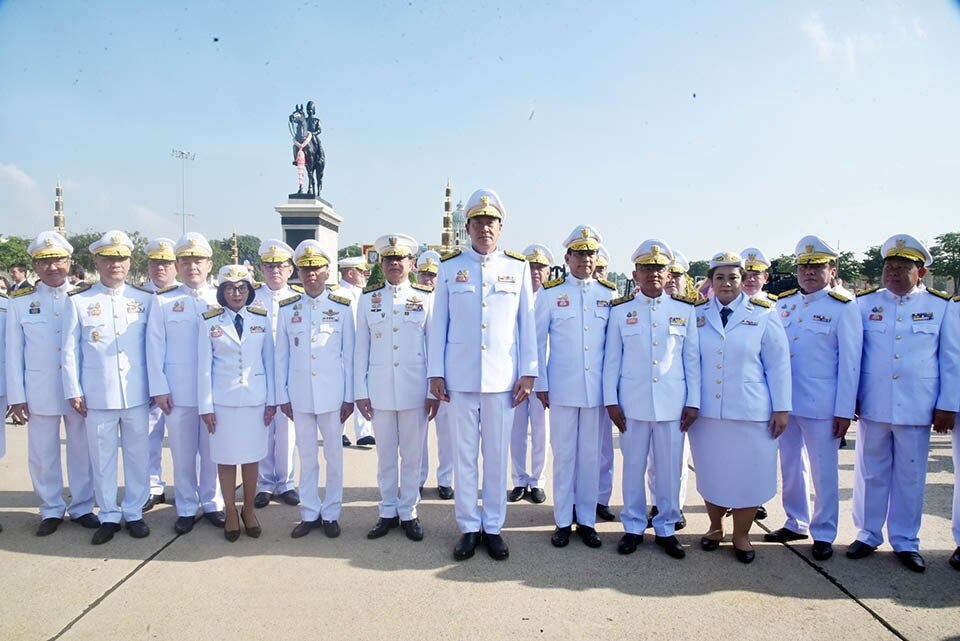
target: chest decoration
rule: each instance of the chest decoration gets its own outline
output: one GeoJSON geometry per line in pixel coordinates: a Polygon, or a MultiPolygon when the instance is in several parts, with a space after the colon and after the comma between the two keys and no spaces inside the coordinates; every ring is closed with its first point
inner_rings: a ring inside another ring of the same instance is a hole
{"type": "Polygon", "coordinates": [[[297,336],[298,337],[294,337],[294,345],[295,347],[299,347],[300,341],[299,337],[297,336]]]}
{"type": "Polygon", "coordinates": [[[210,330],[209,334],[211,338],[218,338],[224,335],[223,330],[220,325],[214,325],[210,330]]]}
{"type": "Polygon", "coordinates": [[[405,313],[408,314],[412,312],[420,312],[424,311],[423,298],[418,295],[413,295],[412,297],[408,298],[405,304],[405,313]]]}
{"type": "Polygon", "coordinates": [[[633,325],[637,324],[639,320],[637,311],[635,310],[628,312],[625,321],[627,325],[633,325]]]}
{"type": "Polygon", "coordinates": [[[91,342],[95,343],[99,342],[100,338],[100,334],[98,330],[94,330],[91,332],[90,339],[91,337],[91,342]]]}
{"type": "Polygon", "coordinates": [[[128,313],[142,313],[144,310],[144,306],[140,303],[135,301],[131,301],[126,304],[126,309],[128,313]]]}
{"type": "Polygon", "coordinates": [[[697,317],[697,327],[700,328],[704,327],[706,324],[706,320],[705,316],[702,316],[702,315],[697,317]]]}
{"type": "Polygon", "coordinates": [[[611,301],[599,299],[601,300],[597,300],[597,307],[600,308],[604,308],[609,307],[610,302],[611,301]]]}
{"type": "Polygon", "coordinates": [[[557,307],[569,307],[569,296],[566,294],[562,294],[557,297],[556,303],[557,307]]]}
{"type": "Polygon", "coordinates": [[[515,283],[517,278],[513,275],[498,275],[498,283],[515,283]]]}
{"type": "Polygon", "coordinates": [[[87,316],[97,316],[101,315],[102,310],[99,302],[88,305],[87,310],[87,316]]]}
{"type": "Polygon", "coordinates": [[[912,320],[916,322],[917,321],[929,321],[934,319],[934,315],[933,312],[918,312],[912,314],[912,320]]]}
{"type": "Polygon", "coordinates": [[[333,309],[329,309],[322,312],[323,316],[322,321],[329,321],[338,322],[340,318],[340,314],[339,311],[333,309]]]}
{"type": "Polygon", "coordinates": [[[264,326],[255,325],[250,328],[251,333],[264,333],[265,329],[264,326]]]}
{"type": "Polygon", "coordinates": [[[302,318],[299,313],[299,311],[294,311],[294,313],[291,319],[291,323],[300,323],[302,322],[302,318]]]}
{"type": "Polygon", "coordinates": [[[868,318],[868,320],[873,321],[882,321],[883,319],[883,315],[879,313],[871,313],[868,318]]]}
{"type": "Polygon", "coordinates": [[[883,313],[883,307],[879,305],[878,306],[874,306],[871,311],[871,312],[881,314],[883,313]]]}
{"type": "Polygon", "coordinates": [[[811,317],[813,321],[824,322],[828,323],[831,322],[831,317],[817,314],[815,314],[811,317]]]}
{"type": "Polygon", "coordinates": [[[457,282],[464,283],[469,281],[469,271],[465,269],[458,271],[456,275],[455,281],[457,282]]]}
{"type": "Polygon", "coordinates": [[[185,308],[184,300],[177,300],[172,307],[172,312],[183,312],[185,308]]]}
{"type": "Polygon", "coordinates": [[[41,305],[40,301],[33,301],[29,307],[29,314],[40,314],[41,310],[41,305]]]}
{"type": "Polygon", "coordinates": [[[669,317],[669,325],[674,326],[686,326],[687,319],[682,317],[669,317]]]}
{"type": "Polygon", "coordinates": [[[377,312],[381,311],[382,307],[382,297],[381,293],[377,292],[371,295],[371,311],[377,312]]]}

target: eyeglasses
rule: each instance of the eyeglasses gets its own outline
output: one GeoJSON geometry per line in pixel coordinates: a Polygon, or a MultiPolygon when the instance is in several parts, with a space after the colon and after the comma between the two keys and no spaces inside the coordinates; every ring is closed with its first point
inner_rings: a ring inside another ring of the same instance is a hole
{"type": "Polygon", "coordinates": [[[662,272],[668,269],[668,265],[644,264],[642,265],[638,265],[638,269],[642,272],[662,272]]]}
{"type": "Polygon", "coordinates": [[[245,284],[233,286],[229,285],[225,286],[224,291],[231,294],[245,294],[249,292],[249,287],[245,284]]]}

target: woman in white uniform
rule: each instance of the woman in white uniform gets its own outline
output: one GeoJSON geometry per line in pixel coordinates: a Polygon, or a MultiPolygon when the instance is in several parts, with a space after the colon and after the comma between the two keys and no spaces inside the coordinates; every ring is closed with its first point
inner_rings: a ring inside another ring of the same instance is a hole
{"type": "Polygon", "coordinates": [[[701,406],[698,420],[688,429],[696,473],[698,490],[704,499],[711,526],[701,540],[701,547],[708,552],[717,549],[723,537],[723,516],[728,508],[732,509],[734,526],[732,542],[737,559],[744,563],[751,563],[756,555],[748,537],[758,506],[774,497],[777,489],[777,438],[785,430],[791,405],[790,358],[786,335],[769,300],[748,297],[741,292],[744,273],[741,256],[734,252],[720,252],[712,258],[708,278],[715,297],[697,307],[701,360],[701,406]]]}
{"type": "Polygon", "coordinates": [[[231,488],[236,488],[236,465],[240,464],[243,487],[243,507],[239,515],[234,499],[225,502],[225,538],[231,542],[239,539],[241,518],[247,536],[260,537],[261,528],[254,511],[259,462],[267,453],[267,430],[276,412],[274,397],[274,347],[269,319],[263,309],[249,306],[254,297],[252,276],[244,265],[227,265],[220,269],[217,299],[221,306],[204,313],[198,336],[198,366],[199,408],[201,417],[210,433],[210,456],[218,465],[218,476],[226,498],[231,488]]]}

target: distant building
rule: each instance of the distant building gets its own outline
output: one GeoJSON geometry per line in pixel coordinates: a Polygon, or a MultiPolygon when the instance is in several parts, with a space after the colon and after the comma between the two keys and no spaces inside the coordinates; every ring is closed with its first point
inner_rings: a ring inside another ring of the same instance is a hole
{"type": "Polygon", "coordinates": [[[54,229],[65,238],[67,235],[65,223],[65,214],[63,204],[62,185],[59,179],[58,180],[55,191],[55,202],[54,225],[54,229]]]}

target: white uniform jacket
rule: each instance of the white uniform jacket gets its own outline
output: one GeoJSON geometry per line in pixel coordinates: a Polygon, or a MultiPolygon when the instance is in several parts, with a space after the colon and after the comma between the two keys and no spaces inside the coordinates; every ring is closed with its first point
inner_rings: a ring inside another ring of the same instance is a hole
{"type": "Polygon", "coordinates": [[[275,405],[274,372],[274,349],[272,329],[265,311],[251,307],[242,308],[236,313],[244,319],[242,337],[238,336],[233,320],[234,314],[229,310],[220,307],[204,312],[195,343],[197,348],[198,406],[200,414],[214,413],[214,404],[231,407],[246,407],[263,405],[275,405]]]}
{"type": "Polygon", "coordinates": [[[466,247],[445,257],[441,264],[436,283],[433,318],[428,338],[428,377],[444,377],[448,391],[496,393],[511,391],[519,376],[538,376],[537,341],[532,288],[528,264],[522,254],[500,250],[484,255],[466,247]]]}
{"type": "Polygon", "coordinates": [[[340,410],[342,403],[354,401],[353,360],[355,341],[354,317],[350,299],[331,292],[323,292],[315,299],[305,294],[297,294],[281,302],[278,315],[276,358],[277,404],[292,403],[293,412],[319,414],[340,410]]]}
{"type": "Polygon", "coordinates": [[[792,414],[814,419],[853,418],[860,373],[860,359],[862,348],[862,327],[859,310],[852,298],[826,288],[811,294],[803,294],[798,290],[791,290],[778,297],[776,309],[787,335],[791,356],[792,392],[792,414]]]}
{"type": "Polygon", "coordinates": [[[570,275],[546,282],[537,294],[535,308],[538,351],[539,372],[534,388],[536,392],[549,392],[551,404],[572,407],[598,407],[603,405],[602,378],[605,336],[611,301],[616,295],[616,290],[612,283],[593,279],[581,280],[570,275]]]}
{"type": "Polygon", "coordinates": [[[357,321],[356,342],[354,356],[355,399],[369,399],[374,409],[391,410],[407,410],[422,407],[427,394],[426,371],[426,335],[433,302],[432,288],[405,282],[398,286],[387,284],[366,290],[361,297],[356,313],[357,321]]]}
{"type": "Polygon", "coordinates": [[[864,332],[859,397],[860,416],[878,422],[899,425],[930,425],[932,420],[933,409],[957,412],[960,395],[960,331],[957,314],[946,295],[924,288],[917,288],[904,297],[897,296],[885,289],[866,292],[857,297],[864,332]]]}
{"type": "Polygon", "coordinates": [[[708,418],[747,421],[767,421],[773,411],[791,411],[791,379],[789,350],[784,330],[776,315],[773,304],[765,299],[749,298],[742,294],[728,305],[732,311],[724,328],[719,312],[721,306],[715,298],[696,307],[701,357],[701,381],[700,416],[708,418]]]}
{"type": "Polygon", "coordinates": [[[109,289],[99,282],[89,286],[81,286],[69,292],[70,303],[64,308],[63,344],[63,383],[65,399],[85,397],[86,407],[97,410],[114,410],[131,408],[148,403],[146,355],[146,336],[149,311],[154,297],[152,293],[125,283],[116,289],[109,289]]]}
{"type": "Polygon", "coordinates": [[[255,288],[255,295],[254,299],[251,303],[250,307],[258,308],[266,311],[275,339],[277,328],[277,318],[280,302],[294,295],[303,291],[298,285],[298,290],[289,285],[285,285],[277,290],[272,290],[265,284],[258,284],[255,288]]]}
{"type": "Polygon", "coordinates": [[[196,290],[182,284],[158,290],[154,299],[148,323],[147,348],[148,377],[151,397],[171,393],[174,406],[197,407],[198,376],[196,347],[201,315],[211,309],[218,308],[216,301],[216,289],[205,284],[196,290]]]}
{"type": "Polygon", "coordinates": [[[64,396],[61,373],[62,367],[62,332],[65,308],[69,302],[67,292],[73,288],[68,282],[54,289],[38,282],[36,286],[20,289],[13,293],[8,303],[6,334],[6,385],[9,404],[27,403],[31,414],[46,416],[61,416],[71,410],[64,396]]]}
{"type": "Polygon", "coordinates": [[[620,405],[627,418],[640,421],[679,421],[684,407],[699,408],[701,391],[699,337],[696,323],[696,306],[684,298],[662,295],[654,300],[637,293],[613,300],[608,323],[603,373],[604,405],[620,405]]]}

